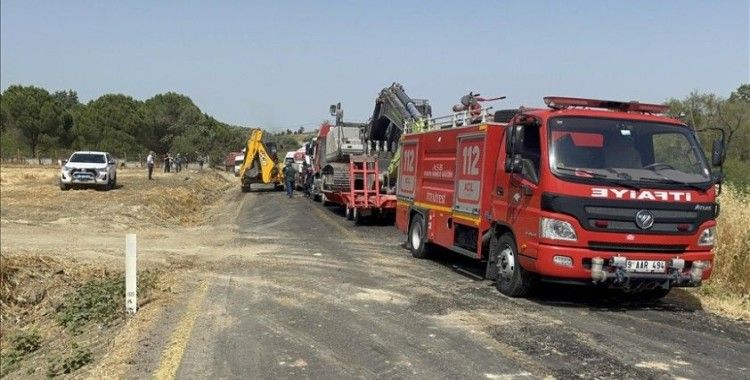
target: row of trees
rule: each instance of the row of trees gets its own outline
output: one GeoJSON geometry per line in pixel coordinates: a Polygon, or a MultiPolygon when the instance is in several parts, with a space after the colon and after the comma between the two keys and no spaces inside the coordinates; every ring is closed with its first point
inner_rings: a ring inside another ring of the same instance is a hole
{"type": "MultiPolygon", "coordinates": [[[[683,99],[670,99],[665,103],[670,106],[670,115],[679,118],[700,131],[709,128],[719,128],[723,130],[727,139],[726,151],[727,159],[725,166],[728,180],[739,184],[750,185],[750,84],[743,84],[731,93],[729,97],[723,97],[718,94],[693,92],[683,99]]],[[[699,133],[703,145],[710,153],[711,145],[711,139],[717,136],[710,133],[699,133]]]]}
{"type": "MultiPolygon", "coordinates": [[[[32,86],[12,85],[0,95],[0,153],[5,157],[18,155],[25,156],[61,158],[71,150],[87,149],[109,151],[119,157],[143,157],[150,149],[161,155],[167,152],[180,153],[193,160],[197,154],[207,154],[217,163],[229,152],[244,146],[248,129],[227,125],[202,112],[189,97],[172,92],[157,95],[143,102],[122,94],[107,94],[85,104],[81,103],[75,91],[59,91],[51,93],[44,89],[32,86]]],[[[725,131],[727,138],[727,172],[729,179],[737,182],[750,183],[750,84],[743,84],[726,98],[716,94],[695,92],[682,99],[667,99],[672,116],[680,118],[697,129],[717,127],[725,131]]],[[[287,149],[296,149],[298,142],[291,138],[292,131],[288,130],[269,137],[287,149]]],[[[710,148],[710,136],[702,135],[703,145],[710,148]]],[[[297,133],[305,132],[301,126],[297,133]]]]}
{"type": "Polygon", "coordinates": [[[59,91],[51,93],[44,89],[32,86],[12,85],[0,95],[0,144],[3,157],[24,156],[63,158],[70,150],[104,150],[122,158],[144,157],[150,149],[158,154],[179,153],[193,160],[198,155],[209,155],[213,161],[221,161],[228,151],[234,150],[244,145],[248,131],[244,128],[227,125],[202,112],[189,97],[171,92],[157,95],[143,102],[121,94],[107,94],[85,104],[79,102],[76,91],[59,91]]]}

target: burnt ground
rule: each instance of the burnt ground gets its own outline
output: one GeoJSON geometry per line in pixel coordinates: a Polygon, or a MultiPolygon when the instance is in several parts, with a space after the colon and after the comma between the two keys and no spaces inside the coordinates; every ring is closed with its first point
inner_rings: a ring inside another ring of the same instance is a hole
{"type": "Polygon", "coordinates": [[[404,237],[391,226],[353,226],[333,207],[324,207],[299,196],[289,201],[279,192],[258,192],[243,194],[237,192],[229,201],[231,232],[219,243],[201,245],[194,256],[189,283],[179,301],[164,312],[155,330],[140,342],[137,355],[130,364],[129,377],[140,378],[153,373],[158,377],[209,378],[539,378],[746,378],[750,354],[750,329],[746,323],[732,321],[702,310],[699,302],[686,292],[675,292],[664,300],[649,302],[624,301],[614,294],[577,287],[547,284],[530,299],[510,299],[499,294],[491,283],[471,275],[482,271],[473,261],[442,251],[429,260],[415,260],[402,245],[404,237]]]}

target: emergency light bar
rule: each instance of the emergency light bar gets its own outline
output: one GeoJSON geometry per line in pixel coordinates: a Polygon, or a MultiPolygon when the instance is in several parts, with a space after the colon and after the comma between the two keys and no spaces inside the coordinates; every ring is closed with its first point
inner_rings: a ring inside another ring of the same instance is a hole
{"type": "Polygon", "coordinates": [[[635,101],[626,102],[566,97],[548,96],[550,97],[544,97],[544,101],[547,106],[554,109],[563,109],[573,107],[583,107],[616,110],[626,112],[637,112],[657,114],[665,113],[670,108],[666,105],[642,103],[635,101]]]}

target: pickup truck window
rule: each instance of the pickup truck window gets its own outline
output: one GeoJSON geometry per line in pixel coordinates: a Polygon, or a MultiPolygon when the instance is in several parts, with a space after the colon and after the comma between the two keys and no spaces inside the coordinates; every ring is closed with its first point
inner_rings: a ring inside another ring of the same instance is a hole
{"type": "Polygon", "coordinates": [[[101,154],[78,153],[74,153],[70,158],[69,162],[76,163],[107,163],[105,155],[101,154]]]}

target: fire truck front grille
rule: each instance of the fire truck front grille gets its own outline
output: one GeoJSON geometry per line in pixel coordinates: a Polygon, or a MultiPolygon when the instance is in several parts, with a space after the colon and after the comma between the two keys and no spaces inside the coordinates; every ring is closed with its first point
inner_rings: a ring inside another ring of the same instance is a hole
{"type": "Polygon", "coordinates": [[[576,218],[584,229],[592,231],[611,232],[620,232],[638,234],[663,234],[686,235],[694,234],[702,223],[715,218],[718,210],[714,203],[693,203],[671,202],[641,201],[577,197],[547,193],[542,195],[542,210],[570,215],[576,218]],[[653,225],[642,228],[636,224],[636,214],[642,211],[648,211],[653,218],[653,225]]]}
{"type": "Polygon", "coordinates": [[[637,244],[617,243],[590,241],[588,245],[589,249],[598,251],[621,252],[637,252],[660,253],[683,253],[687,247],[686,245],[669,245],[647,244],[637,244]]]}

